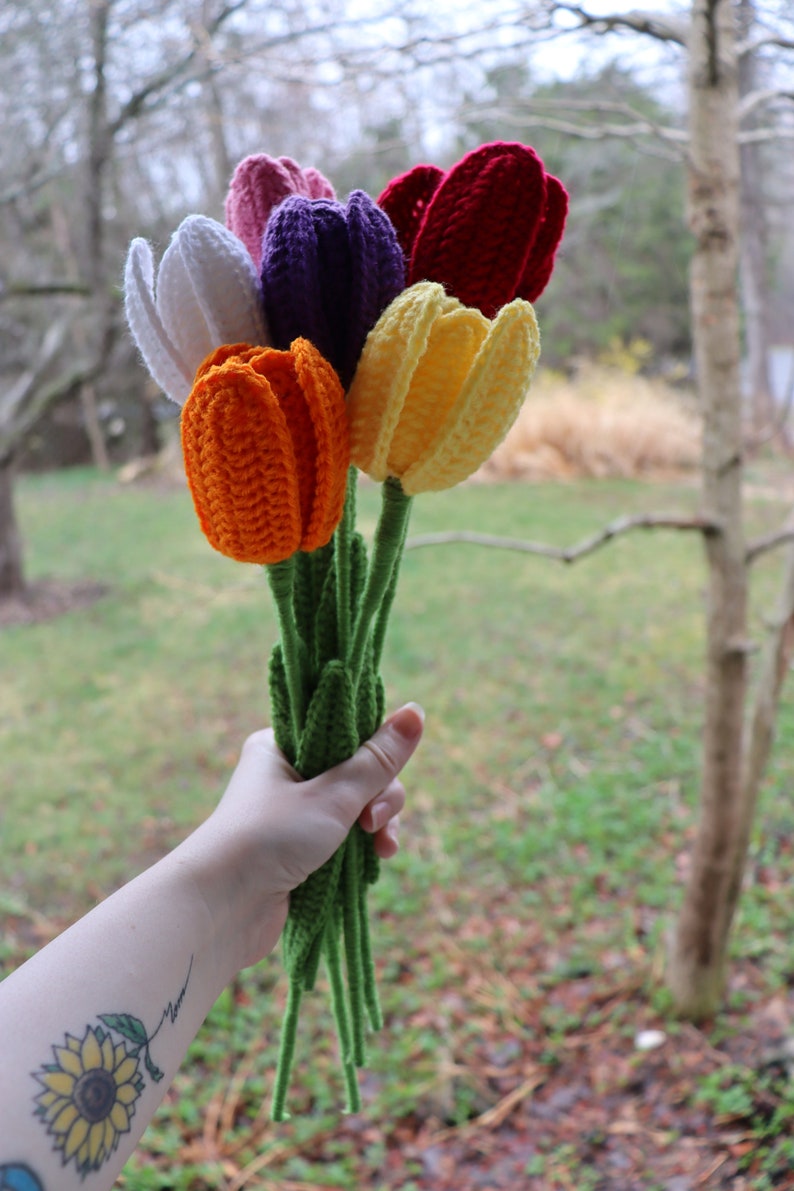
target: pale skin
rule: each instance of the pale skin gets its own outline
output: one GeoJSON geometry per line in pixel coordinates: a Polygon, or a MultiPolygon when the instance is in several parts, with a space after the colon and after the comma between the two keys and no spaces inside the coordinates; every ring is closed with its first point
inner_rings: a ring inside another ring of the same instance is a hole
{"type": "Polygon", "coordinates": [[[373,836],[377,855],[388,860],[397,850],[398,819],[406,797],[398,775],[420,741],[423,724],[422,710],[410,704],[396,712],[350,760],[311,781],[300,781],[274,744],[271,730],[256,733],[246,741],[237,767],[215,812],[172,852],[96,907],[0,983],[0,1037],[3,1041],[0,1081],[0,1187],[24,1191],[65,1191],[110,1189],[168,1088],[190,1044],[216,998],[240,971],[271,953],[286,922],[290,892],[334,853],[356,821],[373,836]],[[111,1116],[102,1104],[103,1078],[114,1106],[111,1116]]]}

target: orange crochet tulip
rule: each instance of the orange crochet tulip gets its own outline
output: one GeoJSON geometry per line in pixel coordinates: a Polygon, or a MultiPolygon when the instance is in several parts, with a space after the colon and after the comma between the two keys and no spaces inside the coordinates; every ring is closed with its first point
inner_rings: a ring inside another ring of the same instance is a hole
{"type": "Polygon", "coordinates": [[[203,362],[182,412],[181,433],[187,479],[202,530],[215,550],[239,561],[266,564],[282,562],[299,550],[310,551],[327,544],[340,518],[344,504],[349,457],[349,434],[344,395],[337,374],[312,344],[297,338],[287,352],[239,344],[218,348],[203,362]]]}

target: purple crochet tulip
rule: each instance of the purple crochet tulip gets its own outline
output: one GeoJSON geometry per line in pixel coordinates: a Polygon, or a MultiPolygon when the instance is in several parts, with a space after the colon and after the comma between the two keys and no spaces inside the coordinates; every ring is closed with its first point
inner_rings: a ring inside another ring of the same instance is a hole
{"type": "Polygon", "coordinates": [[[385,308],[404,287],[403,254],[389,219],[363,191],[353,191],[345,205],[332,200],[291,196],[279,204],[270,217],[263,241],[262,278],[264,300],[273,346],[286,350],[297,336],[309,339],[333,365],[346,389],[352,380],[366,337],[385,308]]]}

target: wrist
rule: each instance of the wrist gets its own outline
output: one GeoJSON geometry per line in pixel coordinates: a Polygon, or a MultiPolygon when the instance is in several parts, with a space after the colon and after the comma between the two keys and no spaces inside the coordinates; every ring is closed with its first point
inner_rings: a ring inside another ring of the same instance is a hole
{"type": "Polygon", "coordinates": [[[240,843],[237,833],[232,838],[215,816],[211,816],[172,853],[170,858],[179,869],[180,878],[190,889],[190,896],[202,921],[201,940],[217,973],[219,993],[243,968],[259,961],[275,947],[286,920],[289,898],[267,893],[255,860],[240,843]]]}

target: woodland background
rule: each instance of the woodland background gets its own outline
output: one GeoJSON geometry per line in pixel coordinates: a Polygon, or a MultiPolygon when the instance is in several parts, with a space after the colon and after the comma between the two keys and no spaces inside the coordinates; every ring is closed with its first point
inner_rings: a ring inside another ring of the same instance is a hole
{"type": "Polygon", "coordinates": [[[261,714],[269,625],[261,591],[201,551],[179,471],[175,411],[148,381],[124,326],[119,279],[129,239],[143,234],[161,251],[183,215],[195,210],[220,218],[233,165],[247,153],[286,154],[323,170],[341,195],[358,186],[375,195],[391,177],[421,160],[447,165],[486,139],[531,142],[572,193],[568,228],[553,280],[539,302],[544,365],[516,428],[475,485],[418,509],[391,649],[389,693],[417,692],[437,716],[416,781],[413,838],[379,895],[389,1036],[374,1059],[367,1120],[339,1122],[320,1012],[309,1028],[319,1058],[299,1092],[301,1120],[277,1136],[262,1115],[282,994],[271,969],[245,977],[218,1005],[123,1186],[134,1188],[324,1187],[661,1189],[794,1186],[792,1062],[794,819],[790,806],[793,723],[783,690],[794,647],[790,401],[794,398],[793,24],[784,1],[706,0],[648,11],[543,0],[449,6],[201,0],[8,0],[0,13],[0,733],[0,964],[10,968],[82,909],[173,843],[212,801],[239,739],[261,714]],[[43,757],[40,732],[58,743],[43,757]]]}

